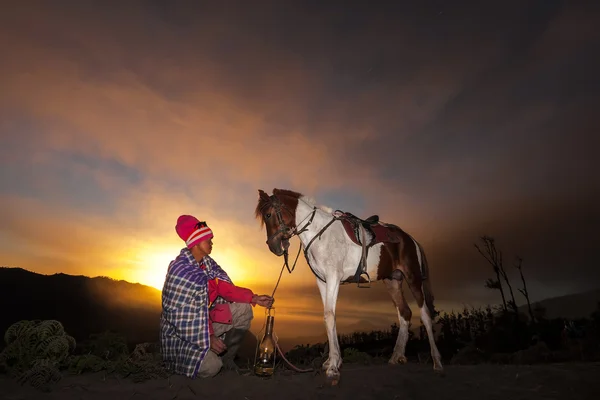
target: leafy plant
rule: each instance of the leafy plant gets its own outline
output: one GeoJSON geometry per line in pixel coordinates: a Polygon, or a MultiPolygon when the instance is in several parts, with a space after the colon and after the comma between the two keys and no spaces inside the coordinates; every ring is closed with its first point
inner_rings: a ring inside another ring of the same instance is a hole
{"type": "Polygon", "coordinates": [[[124,358],[113,364],[114,372],[118,373],[124,378],[128,377],[135,382],[140,382],[152,379],[166,378],[169,374],[164,368],[162,364],[162,358],[159,352],[155,349],[153,345],[149,343],[138,344],[130,356],[124,358]]]}
{"type": "Polygon", "coordinates": [[[343,359],[345,362],[352,363],[370,364],[373,358],[368,354],[351,347],[348,348],[344,349],[343,354],[343,359]]]}
{"type": "Polygon", "coordinates": [[[75,339],[66,333],[61,323],[55,320],[23,320],[15,323],[8,328],[4,336],[6,347],[0,354],[0,368],[23,384],[30,383],[33,387],[43,390],[48,390],[50,385],[61,379],[60,366],[74,350],[76,346],[75,339]]]}

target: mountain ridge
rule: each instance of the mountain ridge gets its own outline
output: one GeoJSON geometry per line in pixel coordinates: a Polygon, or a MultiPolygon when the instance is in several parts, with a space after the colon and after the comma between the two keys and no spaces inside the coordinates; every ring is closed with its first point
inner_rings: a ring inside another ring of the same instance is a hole
{"type": "MultiPolygon", "coordinates": [[[[0,318],[0,332],[4,332],[11,324],[23,319],[57,319],[64,325],[66,330],[79,341],[87,340],[90,334],[100,333],[109,330],[116,331],[125,336],[129,344],[135,344],[143,342],[155,342],[159,340],[159,325],[161,309],[161,291],[150,286],[102,276],[92,277],[59,273],[45,275],[19,267],[0,267],[0,301],[4,304],[19,305],[6,307],[0,318]]],[[[547,318],[574,318],[589,317],[600,300],[600,289],[577,293],[537,301],[531,305],[535,308],[538,303],[547,310],[547,318]]],[[[322,335],[280,337],[281,347],[288,349],[298,344],[312,344],[326,341],[326,336],[324,331],[322,335]]],[[[527,314],[527,305],[521,305],[519,310],[527,314]]]]}

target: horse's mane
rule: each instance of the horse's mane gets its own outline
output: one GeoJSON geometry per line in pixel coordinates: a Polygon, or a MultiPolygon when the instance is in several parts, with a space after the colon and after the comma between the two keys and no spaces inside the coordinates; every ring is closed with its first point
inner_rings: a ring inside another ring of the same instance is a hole
{"type": "Polygon", "coordinates": [[[319,209],[320,209],[325,212],[330,214],[333,213],[333,208],[329,207],[325,205],[318,205],[314,203],[312,204],[319,209]]]}
{"type": "MultiPolygon", "coordinates": [[[[317,204],[314,198],[305,196],[301,193],[295,191],[284,189],[278,189],[273,189],[273,194],[277,196],[289,209],[295,211],[299,200],[300,199],[317,208],[330,214],[333,213],[333,209],[327,206],[317,204]]],[[[255,217],[260,221],[261,227],[264,225],[264,219],[262,211],[265,207],[271,205],[271,200],[269,195],[263,191],[259,189],[259,199],[255,211],[255,217]]]]}
{"type": "Polygon", "coordinates": [[[333,213],[333,209],[332,208],[325,205],[319,204],[318,205],[316,201],[314,198],[306,196],[302,196],[302,200],[314,207],[328,213],[333,213]]]}
{"type": "Polygon", "coordinates": [[[303,194],[291,190],[283,189],[279,189],[275,188],[274,190],[273,188],[273,194],[278,196],[286,196],[291,197],[296,199],[296,200],[303,196],[303,194]]]}

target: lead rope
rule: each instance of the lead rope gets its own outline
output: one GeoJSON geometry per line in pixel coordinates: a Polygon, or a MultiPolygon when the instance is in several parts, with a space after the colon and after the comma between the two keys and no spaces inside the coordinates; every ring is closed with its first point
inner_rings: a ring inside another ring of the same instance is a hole
{"type": "MultiPolygon", "coordinates": [[[[278,340],[275,341],[277,351],[281,357],[289,367],[293,370],[297,372],[303,373],[315,371],[313,368],[305,369],[301,369],[292,364],[285,356],[279,345],[278,340]]],[[[287,264],[287,249],[285,253],[286,258],[280,272],[279,277],[276,284],[271,297],[274,298],[274,295],[277,289],[282,276],[283,271],[287,264]]],[[[294,269],[300,253],[301,245],[300,245],[296,259],[292,268],[292,270],[294,269]]]]}

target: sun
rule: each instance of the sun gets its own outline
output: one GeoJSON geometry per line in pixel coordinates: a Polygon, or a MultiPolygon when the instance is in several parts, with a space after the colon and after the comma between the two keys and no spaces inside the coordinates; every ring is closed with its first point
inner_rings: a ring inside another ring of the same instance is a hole
{"type": "Polygon", "coordinates": [[[236,285],[242,285],[250,283],[251,279],[251,275],[244,267],[243,259],[234,250],[228,249],[221,249],[217,252],[213,252],[211,255],[215,260],[228,275],[236,285]]]}
{"type": "Polygon", "coordinates": [[[173,253],[172,250],[151,250],[144,253],[139,262],[140,266],[138,280],[141,283],[155,288],[162,291],[165,278],[169,264],[179,253],[173,253]]]}

